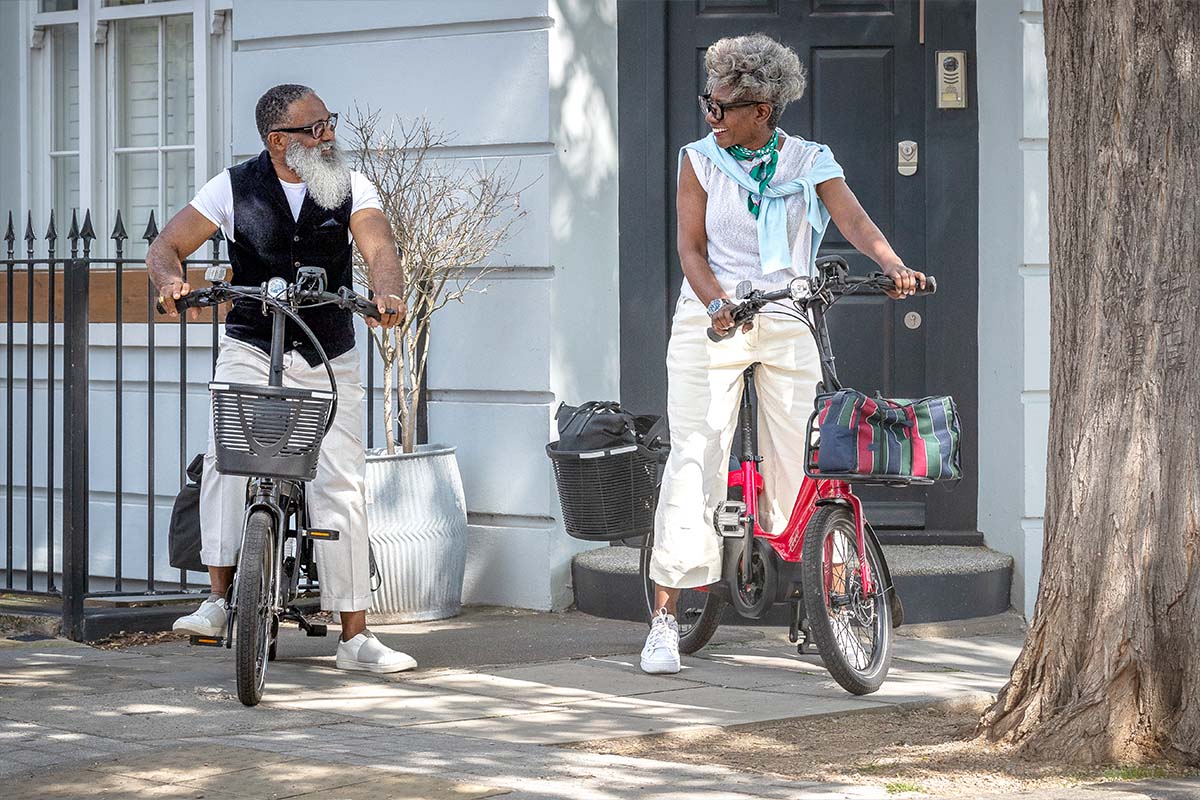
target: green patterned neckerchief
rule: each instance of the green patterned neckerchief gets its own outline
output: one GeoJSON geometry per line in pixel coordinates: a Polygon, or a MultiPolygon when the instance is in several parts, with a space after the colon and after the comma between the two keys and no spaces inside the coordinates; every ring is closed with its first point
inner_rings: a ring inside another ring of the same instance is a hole
{"type": "MultiPolygon", "coordinates": [[[[759,200],[775,173],[778,160],[778,152],[777,148],[779,132],[777,128],[765,146],[756,150],[750,150],[740,145],[736,145],[726,148],[727,152],[736,159],[742,161],[760,159],[759,163],[752,167],[750,171],[750,177],[759,183],[759,200]]],[[[759,214],[760,206],[754,194],[748,194],[747,204],[749,212],[757,219],[759,214]]]]}

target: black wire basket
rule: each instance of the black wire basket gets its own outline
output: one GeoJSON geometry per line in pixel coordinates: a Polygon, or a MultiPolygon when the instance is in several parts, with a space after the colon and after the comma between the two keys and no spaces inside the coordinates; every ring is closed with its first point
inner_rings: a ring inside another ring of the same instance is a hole
{"type": "Polygon", "coordinates": [[[333,399],[332,393],[294,388],[212,383],[210,387],[212,394],[213,428],[216,445],[216,468],[221,474],[270,477],[303,481],[315,478],[321,442],[325,434],[333,399]]]}
{"type": "Polygon", "coordinates": [[[562,451],[557,449],[558,442],[551,442],[545,450],[552,462],[566,531],[573,538],[590,541],[612,541],[646,535],[652,532],[661,470],[668,452],[668,446],[649,448],[643,445],[629,445],[597,451],[562,451]]]}

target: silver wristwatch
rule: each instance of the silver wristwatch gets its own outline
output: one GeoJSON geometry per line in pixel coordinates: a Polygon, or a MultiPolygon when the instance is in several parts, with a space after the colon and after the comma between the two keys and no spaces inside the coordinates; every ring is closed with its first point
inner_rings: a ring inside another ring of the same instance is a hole
{"type": "Polygon", "coordinates": [[[709,316],[711,317],[717,314],[724,306],[733,304],[728,298],[721,297],[713,300],[709,303],[706,310],[709,316]]]}

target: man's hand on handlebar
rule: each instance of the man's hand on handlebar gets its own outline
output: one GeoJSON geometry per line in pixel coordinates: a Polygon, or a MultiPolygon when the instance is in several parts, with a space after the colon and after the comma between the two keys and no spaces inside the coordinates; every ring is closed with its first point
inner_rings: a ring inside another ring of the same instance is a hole
{"type": "MultiPolygon", "coordinates": [[[[158,302],[165,313],[172,317],[179,316],[175,305],[175,301],[189,294],[191,287],[186,281],[180,278],[174,278],[165,287],[161,287],[158,302]]],[[[188,319],[194,321],[199,318],[199,310],[191,307],[188,311],[188,319]]]]}
{"type": "Polygon", "coordinates": [[[394,294],[376,295],[377,305],[380,316],[378,321],[370,317],[365,318],[366,324],[372,328],[378,327],[391,328],[402,326],[406,319],[407,309],[403,298],[394,294]]]}
{"type": "Polygon", "coordinates": [[[890,264],[882,269],[883,274],[892,279],[896,287],[891,290],[885,290],[886,294],[893,299],[898,300],[915,294],[918,289],[922,290],[926,289],[926,277],[924,273],[907,268],[901,261],[895,264],[890,264]]]}
{"type": "MultiPolygon", "coordinates": [[[[738,307],[731,302],[725,304],[716,314],[711,317],[711,325],[712,329],[723,336],[733,329],[737,324],[733,317],[733,310],[738,307]]],[[[740,326],[743,333],[747,332],[754,327],[753,319],[740,326]]]]}

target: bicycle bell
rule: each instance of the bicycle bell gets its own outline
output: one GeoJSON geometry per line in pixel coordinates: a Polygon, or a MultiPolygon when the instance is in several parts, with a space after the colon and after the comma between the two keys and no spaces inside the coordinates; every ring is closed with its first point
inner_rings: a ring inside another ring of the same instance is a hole
{"type": "Polygon", "coordinates": [[[271,297],[277,299],[282,299],[286,298],[287,290],[287,283],[284,279],[277,277],[272,277],[267,284],[267,294],[271,297]]]}

